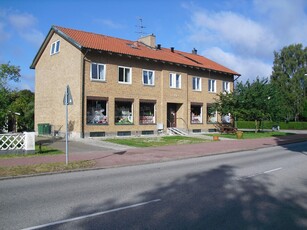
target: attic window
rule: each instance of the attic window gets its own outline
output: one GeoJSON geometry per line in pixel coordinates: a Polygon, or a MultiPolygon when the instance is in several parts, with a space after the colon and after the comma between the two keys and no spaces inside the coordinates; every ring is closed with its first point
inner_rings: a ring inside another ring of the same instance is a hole
{"type": "Polygon", "coordinates": [[[138,46],[139,46],[137,42],[132,43],[134,44],[128,43],[127,44],[128,46],[134,49],[139,49],[138,46]]]}
{"type": "Polygon", "coordinates": [[[57,41],[51,44],[50,56],[51,55],[58,53],[60,49],[60,40],[57,41]]]}

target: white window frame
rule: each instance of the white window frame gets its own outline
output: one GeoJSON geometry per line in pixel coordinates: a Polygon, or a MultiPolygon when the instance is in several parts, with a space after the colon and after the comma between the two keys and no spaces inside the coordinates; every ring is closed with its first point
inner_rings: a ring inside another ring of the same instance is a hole
{"type": "Polygon", "coordinates": [[[143,85],[145,85],[154,86],[155,84],[155,71],[151,70],[143,69],[142,74],[142,81],[143,85]],[[144,80],[145,78],[146,77],[147,77],[147,82],[146,84],[144,80]],[[150,79],[150,73],[152,73],[151,78],[153,79],[150,79]],[[144,73],[147,73],[147,76],[144,75],[146,74],[144,73]]]}
{"type": "Polygon", "coordinates": [[[90,76],[92,81],[106,81],[106,65],[104,64],[92,62],[91,65],[91,72],[90,76]],[[93,65],[96,65],[96,68],[97,78],[93,78],[93,65]],[[99,71],[99,67],[103,67],[103,70],[102,75],[104,76],[101,76],[101,72],[99,71]]]}
{"type": "Polygon", "coordinates": [[[56,54],[60,52],[60,40],[58,40],[56,41],[51,44],[50,55],[52,55],[56,54]]]}
{"type": "Polygon", "coordinates": [[[119,66],[118,69],[118,83],[127,84],[131,84],[132,82],[132,68],[130,67],[119,66]],[[123,81],[120,81],[120,71],[121,67],[124,71],[123,70],[123,74],[124,72],[123,81]],[[126,73],[125,75],[126,70],[130,70],[129,71],[128,79],[126,79],[126,73]]]}
{"type": "Polygon", "coordinates": [[[230,92],[230,82],[226,81],[223,81],[222,85],[223,83],[223,92],[231,93],[230,92]]]}
{"type": "Polygon", "coordinates": [[[201,82],[201,78],[199,77],[193,77],[192,80],[192,89],[195,91],[202,91],[201,82]],[[194,83],[195,81],[195,85],[194,83]]]}
{"type": "Polygon", "coordinates": [[[169,81],[170,79],[170,88],[182,89],[181,88],[181,75],[177,73],[170,73],[170,74],[169,77],[170,75],[169,81]]]}
{"type": "Polygon", "coordinates": [[[214,93],[216,92],[216,80],[213,79],[209,79],[208,82],[208,91],[214,93]]]}

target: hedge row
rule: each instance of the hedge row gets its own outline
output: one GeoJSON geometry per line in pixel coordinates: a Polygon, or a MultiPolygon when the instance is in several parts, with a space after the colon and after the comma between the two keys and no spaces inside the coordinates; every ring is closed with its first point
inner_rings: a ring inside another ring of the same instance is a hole
{"type": "MultiPolygon", "coordinates": [[[[262,121],[260,128],[261,129],[272,129],[273,126],[279,125],[280,127],[280,129],[286,129],[303,130],[307,130],[307,122],[278,122],[266,121],[262,121]]],[[[255,129],[255,122],[253,121],[237,121],[237,125],[239,129],[255,129]]]]}

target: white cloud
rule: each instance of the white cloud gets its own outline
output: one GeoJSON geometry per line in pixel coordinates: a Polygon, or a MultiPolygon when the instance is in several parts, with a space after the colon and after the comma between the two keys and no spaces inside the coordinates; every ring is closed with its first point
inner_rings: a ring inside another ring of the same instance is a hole
{"type": "Polygon", "coordinates": [[[21,14],[13,13],[8,16],[8,20],[11,25],[20,32],[21,32],[30,28],[36,25],[36,19],[33,15],[29,14],[21,14]]]}
{"type": "Polygon", "coordinates": [[[5,24],[0,22],[0,43],[5,41],[8,40],[11,36],[9,32],[7,31],[5,31],[5,24]]]}
{"type": "Polygon", "coordinates": [[[101,25],[106,26],[110,28],[117,29],[123,28],[123,25],[120,24],[108,19],[94,19],[94,22],[101,25]]]}
{"type": "Polygon", "coordinates": [[[218,47],[214,47],[206,50],[201,54],[205,56],[231,69],[232,69],[241,74],[240,80],[245,81],[249,79],[254,79],[259,76],[260,78],[263,77],[268,77],[271,75],[272,69],[272,65],[268,64],[263,61],[259,59],[251,58],[245,58],[235,55],[231,53],[224,52],[223,50],[218,47]]]}
{"type": "Polygon", "coordinates": [[[261,56],[265,55],[267,56],[271,55],[272,51],[268,50],[267,47],[275,48],[277,44],[276,39],[269,31],[269,30],[256,22],[250,19],[234,13],[222,11],[220,12],[209,12],[202,10],[192,14],[191,23],[189,27],[192,34],[190,37],[192,41],[199,42],[209,42],[214,44],[219,43],[225,46],[231,46],[237,53],[248,56],[252,55],[261,56]]]}
{"type": "Polygon", "coordinates": [[[289,45],[295,43],[307,43],[307,38],[306,34],[307,28],[307,15],[305,10],[307,6],[307,2],[304,0],[297,0],[293,1],[285,0],[273,0],[269,1],[265,0],[254,0],[254,7],[257,12],[262,15],[262,23],[265,23],[270,29],[273,34],[278,37],[280,49],[284,46],[289,45]]]}
{"type": "Polygon", "coordinates": [[[242,74],[242,80],[253,79],[257,77],[267,77],[271,74],[273,63],[274,51],[278,51],[284,47],[296,43],[301,43],[306,46],[307,44],[307,38],[306,34],[307,28],[307,16],[306,12],[307,4],[306,0],[297,0],[293,1],[289,0],[256,0],[245,3],[243,8],[233,6],[228,8],[234,11],[211,11],[197,7],[194,5],[184,5],[185,9],[189,10],[190,15],[190,19],[187,25],[188,30],[186,39],[205,56],[210,58],[242,74]]]}
{"type": "Polygon", "coordinates": [[[10,13],[8,16],[8,22],[11,26],[19,35],[21,37],[26,40],[26,41],[31,43],[38,47],[40,46],[44,38],[44,37],[43,33],[42,33],[36,29],[35,28],[37,21],[35,17],[33,15],[25,13],[10,13]]]}

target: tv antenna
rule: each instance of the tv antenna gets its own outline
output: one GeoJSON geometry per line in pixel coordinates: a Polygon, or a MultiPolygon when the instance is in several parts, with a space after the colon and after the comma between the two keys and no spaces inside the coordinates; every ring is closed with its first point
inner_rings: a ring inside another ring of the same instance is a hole
{"type": "Polygon", "coordinates": [[[138,19],[139,20],[139,24],[135,26],[139,29],[138,30],[136,33],[137,33],[141,36],[139,37],[143,37],[145,34],[144,29],[147,27],[143,26],[143,20],[140,16],[138,19]]]}

